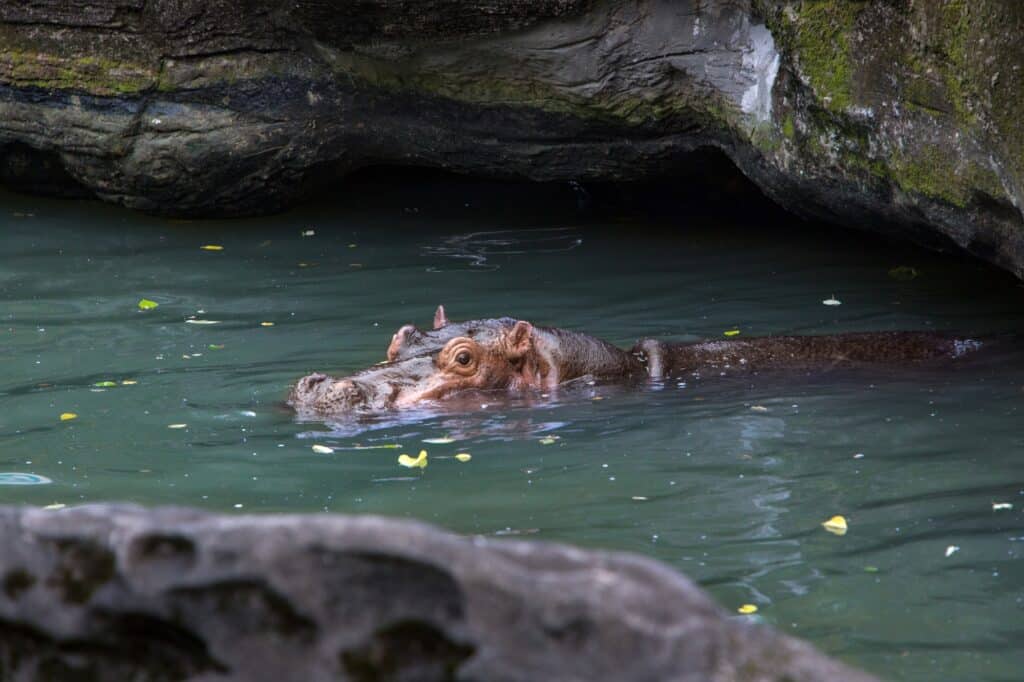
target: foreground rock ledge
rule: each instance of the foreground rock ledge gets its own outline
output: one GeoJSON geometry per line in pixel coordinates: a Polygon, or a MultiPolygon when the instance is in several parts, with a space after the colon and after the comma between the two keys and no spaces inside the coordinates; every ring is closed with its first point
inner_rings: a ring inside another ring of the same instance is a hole
{"type": "Polygon", "coordinates": [[[667,174],[694,161],[694,149],[718,148],[775,200],[800,215],[898,234],[939,247],[959,246],[1024,277],[1024,12],[1020,0],[355,0],[349,2],[238,0],[35,0],[0,3],[0,182],[31,191],[94,196],[146,211],[178,215],[236,215],[275,211],[362,166],[386,164],[426,166],[479,175],[547,180],[625,180],[667,174]]]}
{"type": "Polygon", "coordinates": [[[462,538],[416,522],[328,515],[223,516],[182,509],[97,505],[56,511],[0,506],[0,679],[7,680],[359,680],[788,680],[867,681],[873,679],[824,657],[807,644],[728,616],[691,582],[661,564],[635,556],[588,551],[555,544],[462,538]]]}

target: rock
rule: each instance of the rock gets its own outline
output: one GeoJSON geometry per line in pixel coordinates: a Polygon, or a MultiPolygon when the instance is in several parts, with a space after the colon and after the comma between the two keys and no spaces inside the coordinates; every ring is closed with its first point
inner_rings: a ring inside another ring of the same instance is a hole
{"type": "Polygon", "coordinates": [[[182,509],[97,505],[53,511],[0,506],[0,679],[165,680],[522,680],[799,680],[862,681],[873,679],[824,657],[807,644],[726,614],[688,580],[654,561],[628,555],[579,550],[562,545],[459,537],[416,522],[361,516],[223,516],[182,509]]]}
{"type": "Polygon", "coordinates": [[[358,0],[351,2],[250,0],[242,12],[229,0],[37,0],[0,6],[0,181],[36,191],[86,193],[149,212],[179,215],[237,215],[275,211],[360,167],[379,165],[426,166],[479,175],[547,180],[622,180],[664,176],[695,160],[694,150],[719,149],[778,203],[801,215],[901,235],[939,248],[963,248],[1024,277],[1024,129],[1018,122],[1024,95],[1024,7],[1013,0],[805,0],[437,0],[358,0]]]}

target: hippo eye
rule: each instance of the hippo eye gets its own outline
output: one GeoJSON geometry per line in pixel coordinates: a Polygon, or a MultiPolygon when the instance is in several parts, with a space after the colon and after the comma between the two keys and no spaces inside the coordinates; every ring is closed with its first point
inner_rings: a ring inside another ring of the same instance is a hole
{"type": "Polygon", "coordinates": [[[467,351],[462,351],[457,354],[455,359],[458,364],[465,366],[469,364],[471,360],[471,354],[467,351]]]}

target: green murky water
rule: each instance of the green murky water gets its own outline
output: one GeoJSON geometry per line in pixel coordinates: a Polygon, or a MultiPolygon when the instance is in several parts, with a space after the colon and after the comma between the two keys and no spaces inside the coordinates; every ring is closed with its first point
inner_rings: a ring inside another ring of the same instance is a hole
{"type": "Polygon", "coordinates": [[[1024,675],[1024,361],[1010,342],[986,360],[947,368],[694,382],[641,390],[583,387],[556,405],[491,405],[473,412],[375,424],[363,431],[297,423],[279,406],[291,381],[312,370],[346,371],[379,361],[394,330],[409,320],[426,326],[438,302],[455,318],[507,315],[588,332],[627,346],[641,335],[691,339],[739,328],[744,335],[902,329],[949,329],[984,335],[1024,330],[1024,288],[988,268],[845,232],[762,224],[756,212],[741,219],[681,208],[668,216],[578,213],[571,197],[550,205],[523,189],[426,185],[344,205],[322,206],[258,221],[170,222],[96,205],[0,195],[0,472],[43,476],[42,483],[0,476],[0,502],[42,505],[117,500],[148,504],[185,504],[226,511],[378,513],[424,519],[462,533],[519,535],[638,552],[664,560],[702,583],[727,609],[755,603],[760,618],[882,676],[904,680],[1012,680],[1024,675]],[[397,466],[397,454],[429,449],[431,465],[421,472],[397,466]],[[828,534],[818,524],[837,513],[850,519],[846,537],[828,534]],[[894,266],[913,266],[919,275],[907,281],[889,276],[894,266]],[[423,445],[422,440],[451,434],[457,443],[423,445]],[[143,297],[160,303],[153,311],[136,308],[143,297]],[[312,452],[314,443],[338,448],[332,455],[312,452]],[[188,317],[220,321],[214,325],[186,324],[188,317]],[[473,454],[465,464],[449,457],[458,451],[473,454]],[[350,449],[392,443],[402,449],[350,449]],[[843,305],[822,306],[833,294],[843,305]]]}

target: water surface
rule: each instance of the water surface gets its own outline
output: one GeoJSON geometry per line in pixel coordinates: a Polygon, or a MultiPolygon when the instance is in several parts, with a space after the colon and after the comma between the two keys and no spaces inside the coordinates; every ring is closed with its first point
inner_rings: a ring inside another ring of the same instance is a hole
{"type": "Polygon", "coordinates": [[[1012,680],[1024,671],[1024,435],[1024,365],[1012,339],[985,360],[943,367],[692,382],[636,390],[584,385],[556,403],[487,405],[464,413],[409,419],[358,432],[296,421],[280,405],[291,382],[312,370],[344,372],[380,361],[392,333],[406,321],[427,325],[438,302],[456,319],[505,315],[585,331],[625,346],[642,336],[697,340],[738,328],[742,335],[908,329],[952,330],[991,337],[1024,330],[1024,291],[1013,279],[972,261],[949,258],[868,236],[712,205],[675,205],[672,210],[579,210],[577,194],[434,182],[383,191],[368,187],[360,201],[325,204],[266,219],[188,222],[154,218],[99,205],[0,194],[0,473],[36,476],[0,478],[0,502],[45,505],[109,500],[198,506],[219,511],[376,513],[424,519],[458,532],[520,536],[637,552],[669,562],[702,584],[728,609],[755,603],[761,619],[892,680],[1012,680]],[[397,454],[428,449],[431,463],[423,472],[397,466],[397,454]],[[847,536],[830,535],[818,524],[837,513],[850,519],[847,536]],[[889,273],[897,266],[914,267],[912,280],[889,273]],[[450,444],[421,443],[444,435],[460,439],[450,444]],[[312,452],[314,443],[337,448],[332,455],[312,452]],[[473,454],[465,464],[450,457],[459,451],[473,454]],[[142,297],[160,305],[140,312],[142,297]],[[189,324],[190,316],[219,324],[189,324]]]}

